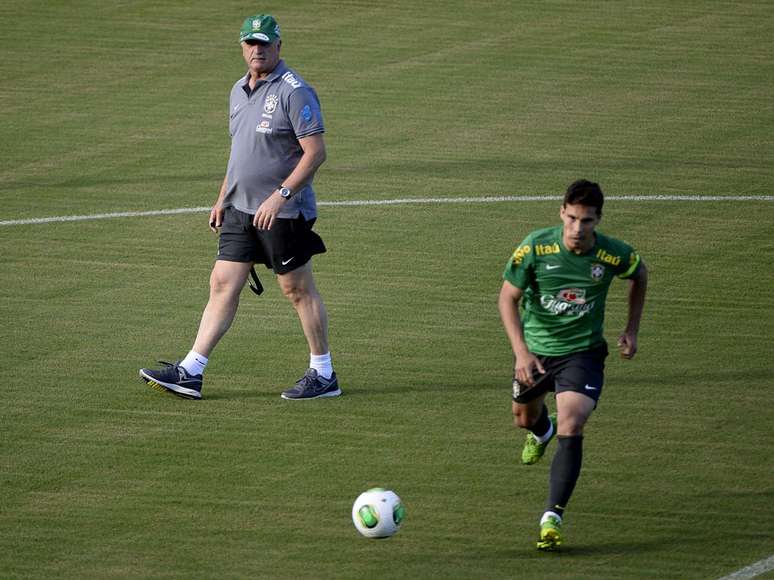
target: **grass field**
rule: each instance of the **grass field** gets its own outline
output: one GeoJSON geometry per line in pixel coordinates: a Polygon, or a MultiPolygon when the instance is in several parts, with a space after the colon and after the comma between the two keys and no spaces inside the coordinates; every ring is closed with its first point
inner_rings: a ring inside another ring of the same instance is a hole
{"type": "MultiPolygon", "coordinates": [[[[330,313],[332,354],[346,396],[301,405],[282,401],[278,394],[304,371],[308,355],[296,318],[267,274],[262,298],[245,291],[237,321],[212,358],[201,403],[183,401],[151,391],[137,380],[137,368],[184,354],[190,347],[204,302],[216,243],[201,214],[0,227],[0,377],[0,578],[190,577],[195,578],[718,578],[774,554],[774,437],[771,288],[774,235],[774,194],[773,10],[769,2],[426,2],[303,2],[251,5],[235,2],[8,2],[0,6],[0,220],[205,206],[213,202],[228,156],[227,92],[243,70],[236,38],[242,18],[257,11],[273,12],[283,27],[283,57],[318,89],[326,119],[329,158],[316,180],[320,200],[376,200],[557,194],[577,176],[598,180],[608,194],[759,195],[758,201],[609,201],[601,229],[635,244],[648,262],[652,281],[636,360],[609,359],[605,394],[586,431],[584,470],[567,514],[566,550],[542,555],[533,549],[550,461],[526,468],[517,462],[523,435],[510,426],[510,354],[495,308],[502,267],[516,243],[531,229],[557,223],[558,201],[323,207],[317,228],[331,251],[316,261],[316,276],[330,313]],[[348,515],[355,496],[375,484],[398,491],[409,510],[403,530],[387,542],[357,537],[348,515]]],[[[612,341],[625,321],[624,284],[612,288],[606,332],[612,341]]]]}

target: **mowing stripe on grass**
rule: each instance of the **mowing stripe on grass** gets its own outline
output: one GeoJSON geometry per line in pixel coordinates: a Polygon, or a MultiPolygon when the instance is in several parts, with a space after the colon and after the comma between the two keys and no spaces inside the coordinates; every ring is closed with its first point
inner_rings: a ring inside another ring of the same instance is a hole
{"type": "Polygon", "coordinates": [[[737,571],[720,579],[721,580],[730,580],[747,579],[756,577],[772,570],[774,570],[774,555],[773,555],[737,571]]]}
{"type": "MultiPolygon", "coordinates": [[[[527,196],[454,197],[450,198],[413,198],[374,200],[318,201],[319,206],[335,207],[350,206],[373,206],[415,204],[487,203],[500,202],[517,202],[556,201],[561,200],[563,196],[549,195],[527,196]]],[[[142,217],[206,212],[210,210],[210,206],[199,207],[107,213],[86,215],[58,216],[0,221],[0,226],[9,226],[96,220],[126,217],[142,217]]],[[[697,202],[720,201],[760,201],[769,202],[774,201],[774,195],[750,195],[728,196],[702,195],[693,196],[685,195],[630,195],[616,196],[606,196],[606,200],[625,201],[674,201],[697,202]]]]}

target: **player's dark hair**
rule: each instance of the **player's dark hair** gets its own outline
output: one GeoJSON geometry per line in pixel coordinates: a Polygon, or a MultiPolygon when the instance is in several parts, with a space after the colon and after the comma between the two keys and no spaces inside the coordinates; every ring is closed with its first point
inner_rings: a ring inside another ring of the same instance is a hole
{"type": "Polygon", "coordinates": [[[604,202],[604,194],[598,184],[584,179],[580,179],[570,184],[564,196],[563,205],[581,205],[595,208],[598,217],[602,215],[602,209],[604,202]]]}

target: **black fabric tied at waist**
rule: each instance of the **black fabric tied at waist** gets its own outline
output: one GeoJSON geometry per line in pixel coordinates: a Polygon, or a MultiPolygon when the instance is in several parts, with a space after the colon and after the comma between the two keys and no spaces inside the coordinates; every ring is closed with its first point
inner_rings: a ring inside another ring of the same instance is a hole
{"type": "Polygon", "coordinates": [[[252,278],[252,282],[248,281],[249,286],[252,291],[257,295],[263,294],[264,289],[256,272],[254,265],[250,271],[250,277],[252,278]]]}

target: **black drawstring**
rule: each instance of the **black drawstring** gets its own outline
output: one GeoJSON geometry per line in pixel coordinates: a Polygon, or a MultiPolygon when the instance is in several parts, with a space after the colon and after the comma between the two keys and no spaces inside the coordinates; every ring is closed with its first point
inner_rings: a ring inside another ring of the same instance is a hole
{"type": "Polygon", "coordinates": [[[264,289],[259,279],[255,270],[254,265],[250,271],[250,277],[252,278],[252,282],[248,281],[249,286],[252,291],[257,295],[263,294],[264,289]]]}

